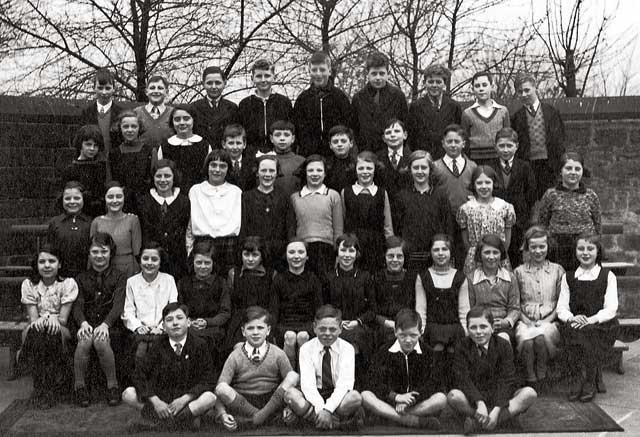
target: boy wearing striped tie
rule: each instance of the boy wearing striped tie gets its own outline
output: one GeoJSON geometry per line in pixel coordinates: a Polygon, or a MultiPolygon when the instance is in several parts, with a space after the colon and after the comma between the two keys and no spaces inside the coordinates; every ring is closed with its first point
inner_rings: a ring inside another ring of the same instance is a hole
{"type": "Polygon", "coordinates": [[[264,424],[276,413],[284,409],[283,416],[285,423],[295,418],[289,409],[285,409],[284,396],[286,390],[297,385],[299,380],[298,374],[292,370],[289,360],[283,351],[275,345],[266,341],[271,331],[271,317],[268,311],[258,306],[250,306],[245,311],[242,329],[245,342],[235,347],[225,362],[215,391],[219,401],[216,405],[216,419],[229,431],[235,431],[240,424],[258,426],[264,424]]]}

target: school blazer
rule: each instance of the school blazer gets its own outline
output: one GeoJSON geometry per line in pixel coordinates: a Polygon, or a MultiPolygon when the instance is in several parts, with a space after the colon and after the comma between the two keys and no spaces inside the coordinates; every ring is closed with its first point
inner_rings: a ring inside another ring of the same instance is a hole
{"type": "Polygon", "coordinates": [[[498,183],[494,190],[494,195],[513,205],[516,215],[516,224],[522,228],[526,227],[530,217],[530,212],[535,202],[536,183],[535,176],[528,162],[518,158],[514,158],[508,185],[505,184],[502,168],[499,159],[494,160],[490,162],[490,166],[496,171],[498,183]]]}
{"type": "MultiPolygon", "coordinates": [[[[81,113],[80,120],[81,125],[93,124],[98,125],[98,112],[95,98],[91,103],[84,108],[81,113]]],[[[113,125],[119,115],[125,108],[115,101],[113,101],[110,111],[110,124],[113,125]]],[[[112,147],[116,147],[120,144],[117,144],[120,138],[119,129],[115,132],[110,130],[110,139],[112,147]]]]}
{"type": "Polygon", "coordinates": [[[462,111],[460,104],[444,94],[440,108],[436,109],[428,96],[423,97],[415,101],[410,105],[407,126],[409,144],[412,150],[416,150],[420,149],[428,151],[432,156],[435,161],[445,155],[441,145],[444,130],[448,124],[460,124],[461,121],[462,111]]]}
{"type": "Polygon", "coordinates": [[[411,179],[408,168],[409,164],[408,158],[412,151],[406,144],[403,147],[403,153],[395,170],[389,158],[387,148],[378,151],[376,154],[381,163],[383,164],[384,168],[381,172],[381,176],[379,179],[381,186],[386,189],[391,201],[400,190],[401,189],[410,186],[411,179]]]}
{"type": "MultiPolygon", "coordinates": [[[[539,108],[542,112],[545,125],[545,131],[548,154],[548,166],[555,174],[559,172],[560,168],[560,159],[565,152],[565,142],[566,138],[564,125],[558,110],[549,104],[541,102],[539,108]]],[[[527,118],[526,108],[523,106],[514,113],[511,119],[511,127],[517,132],[519,141],[519,147],[516,153],[516,157],[526,160],[529,158],[530,144],[529,130],[527,118]]]]}

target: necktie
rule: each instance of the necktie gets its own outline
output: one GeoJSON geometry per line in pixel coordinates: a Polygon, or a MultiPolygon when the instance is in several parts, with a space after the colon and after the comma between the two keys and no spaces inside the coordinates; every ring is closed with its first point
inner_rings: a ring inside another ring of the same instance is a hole
{"type": "Polygon", "coordinates": [[[504,164],[504,170],[505,174],[510,174],[511,170],[511,166],[508,161],[505,161],[504,164]]]}
{"type": "Polygon", "coordinates": [[[105,114],[105,110],[104,107],[101,107],[99,111],[100,114],[103,115],[105,114]]]}
{"type": "Polygon", "coordinates": [[[452,171],[453,173],[457,178],[460,174],[460,172],[457,165],[456,160],[453,160],[452,163],[452,171]]]}
{"type": "Polygon", "coordinates": [[[533,105],[527,105],[527,109],[528,111],[531,115],[535,115],[535,111],[533,105]]]}
{"type": "Polygon", "coordinates": [[[154,119],[156,119],[158,118],[160,114],[159,110],[157,106],[153,106],[151,112],[151,114],[154,119]]]}
{"type": "Polygon", "coordinates": [[[399,161],[399,156],[397,152],[393,152],[392,159],[392,164],[395,170],[397,168],[399,161]]]}
{"type": "Polygon", "coordinates": [[[254,347],[251,359],[254,363],[256,363],[260,362],[260,356],[257,348],[254,347]]]}
{"type": "Polygon", "coordinates": [[[238,173],[240,170],[240,164],[239,160],[235,160],[233,163],[233,169],[234,173],[238,173]]]}
{"type": "Polygon", "coordinates": [[[180,343],[176,343],[175,348],[175,354],[180,357],[182,349],[182,345],[180,343]]]}
{"type": "Polygon", "coordinates": [[[484,347],[480,346],[478,346],[478,351],[481,359],[487,358],[486,357],[487,352],[484,347]]]}
{"type": "Polygon", "coordinates": [[[322,390],[332,390],[334,387],[332,372],[330,346],[324,346],[324,353],[322,361],[322,390]]]}
{"type": "Polygon", "coordinates": [[[377,105],[381,104],[380,103],[380,90],[376,90],[374,97],[374,103],[377,105]]]}

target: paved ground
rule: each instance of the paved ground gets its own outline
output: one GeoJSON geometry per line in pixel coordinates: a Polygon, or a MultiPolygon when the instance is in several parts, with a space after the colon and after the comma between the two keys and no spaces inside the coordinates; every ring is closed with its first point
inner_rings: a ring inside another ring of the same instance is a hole
{"type": "MultiPolygon", "coordinates": [[[[640,340],[630,344],[630,350],[624,356],[626,373],[621,375],[607,371],[604,376],[608,390],[607,394],[599,394],[596,398],[596,403],[625,429],[625,433],[595,433],[543,434],[532,434],[532,436],[541,436],[546,435],[574,437],[578,435],[603,437],[619,435],[640,436],[640,340]]],[[[22,378],[16,381],[6,381],[8,362],[8,350],[0,347],[0,411],[4,410],[14,399],[27,398],[31,390],[31,378],[22,378]]]]}

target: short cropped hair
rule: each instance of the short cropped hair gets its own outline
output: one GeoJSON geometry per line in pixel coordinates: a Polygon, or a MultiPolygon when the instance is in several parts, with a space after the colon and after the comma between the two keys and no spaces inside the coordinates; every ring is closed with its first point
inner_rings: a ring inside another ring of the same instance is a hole
{"type": "Polygon", "coordinates": [[[281,176],[281,172],[280,163],[276,156],[272,154],[262,154],[262,155],[256,158],[255,160],[256,176],[260,168],[261,163],[265,161],[272,161],[276,163],[276,177],[281,176]]]}
{"type": "Polygon", "coordinates": [[[335,252],[337,257],[341,243],[346,249],[351,247],[355,248],[356,252],[356,259],[360,258],[362,254],[360,245],[358,237],[353,233],[346,233],[341,235],[336,239],[335,248],[335,252]]]}
{"type": "Polygon", "coordinates": [[[330,69],[331,67],[331,61],[330,57],[326,52],[320,51],[316,51],[309,57],[308,64],[310,65],[315,64],[319,64],[323,63],[326,64],[330,69]]]}
{"type": "Polygon", "coordinates": [[[436,241],[444,242],[447,247],[451,250],[452,250],[453,244],[453,239],[450,235],[442,233],[439,233],[434,235],[431,239],[429,248],[430,247],[431,249],[436,241]]]}
{"type": "Polygon", "coordinates": [[[290,121],[286,120],[276,120],[270,125],[269,130],[269,134],[271,135],[277,130],[286,130],[290,131],[292,135],[295,135],[295,128],[294,124],[290,121]]]}
{"type": "Polygon", "coordinates": [[[399,119],[394,117],[387,120],[384,126],[385,130],[396,124],[398,124],[406,133],[406,127],[403,121],[399,119]]]}
{"type": "Polygon", "coordinates": [[[295,174],[299,176],[303,185],[306,185],[307,181],[306,176],[306,172],[308,165],[314,162],[321,162],[326,172],[327,164],[325,159],[322,155],[318,154],[312,154],[306,158],[301,165],[296,171],[295,174]]]}
{"type": "Polygon", "coordinates": [[[469,311],[466,316],[466,322],[468,327],[471,318],[478,318],[482,317],[486,319],[489,323],[489,325],[493,326],[494,319],[493,315],[489,309],[485,307],[481,306],[473,306],[469,311]]]}
{"type": "Polygon", "coordinates": [[[94,80],[94,84],[105,85],[115,85],[115,81],[113,75],[109,69],[105,68],[101,68],[96,71],[94,80]]]}
{"type": "MultiPolygon", "coordinates": [[[[220,161],[226,163],[228,167],[228,171],[232,166],[232,160],[230,155],[228,151],[224,149],[214,149],[205,158],[201,172],[205,180],[208,178],[208,170],[209,164],[213,161],[220,161]]],[[[225,178],[225,182],[229,177],[229,170],[225,178]]]]}
{"type": "Polygon", "coordinates": [[[481,71],[475,73],[472,78],[471,82],[472,86],[478,78],[483,77],[487,77],[488,80],[490,84],[493,84],[493,78],[491,74],[487,71],[481,71]]]}
{"type": "Polygon", "coordinates": [[[206,78],[207,75],[212,74],[220,74],[220,75],[225,83],[227,79],[226,75],[222,69],[218,66],[208,66],[203,70],[202,77],[202,81],[204,82],[206,78]]]}
{"type": "Polygon", "coordinates": [[[223,132],[222,141],[226,141],[227,138],[240,136],[244,139],[246,139],[246,131],[242,125],[236,123],[230,124],[225,127],[223,132]]]}
{"type": "Polygon", "coordinates": [[[478,165],[472,173],[470,186],[469,188],[475,197],[477,195],[475,187],[475,183],[481,175],[485,175],[493,181],[493,188],[495,192],[498,181],[497,174],[493,168],[487,165],[478,165]]]}
{"type": "Polygon", "coordinates": [[[517,132],[513,129],[509,127],[504,127],[499,130],[496,134],[495,139],[495,144],[497,144],[500,139],[506,139],[518,145],[519,141],[518,140],[518,136],[517,132]]]}
{"type": "Polygon", "coordinates": [[[316,310],[314,318],[315,321],[318,322],[326,318],[336,318],[341,324],[342,320],[342,311],[329,304],[326,304],[321,306],[316,310]]]}
{"type": "Polygon", "coordinates": [[[157,75],[152,75],[147,81],[146,86],[148,87],[151,83],[156,82],[162,82],[167,89],[169,85],[168,81],[164,76],[160,75],[155,74],[157,75]]]}
{"type": "Polygon", "coordinates": [[[412,328],[417,327],[419,331],[422,331],[422,321],[420,316],[418,312],[413,309],[406,308],[402,308],[397,312],[395,319],[395,330],[403,330],[412,328]]]}
{"type": "Polygon", "coordinates": [[[551,235],[547,228],[540,225],[535,225],[528,228],[525,232],[523,236],[523,240],[521,250],[525,251],[529,250],[529,241],[534,238],[539,238],[546,237],[547,241],[547,244],[550,244],[551,235]]]}
{"type": "Polygon", "coordinates": [[[272,323],[272,318],[270,313],[265,309],[259,306],[252,305],[254,306],[250,306],[244,311],[242,319],[242,326],[245,326],[247,323],[263,318],[264,316],[265,322],[270,327],[272,323]]]}
{"type": "Polygon", "coordinates": [[[260,236],[248,236],[243,239],[240,248],[240,256],[244,251],[251,252],[256,251],[260,253],[262,260],[262,264],[266,267],[270,266],[270,252],[267,246],[266,242],[264,238],[260,236]]]}
{"type": "Polygon", "coordinates": [[[443,79],[445,83],[449,81],[451,77],[451,71],[443,64],[432,64],[424,69],[423,75],[425,79],[431,76],[437,76],[443,79]]]}
{"type": "Polygon", "coordinates": [[[94,124],[90,124],[81,126],[76,133],[73,140],[73,145],[79,154],[81,152],[83,141],[93,140],[100,150],[103,150],[103,139],[102,132],[99,126],[94,124]]]}
{"type": "Polygon", "coordinates": [[[459,135],[463,140],[466,144],[468,141],[468,137],[465,129],[464,129],[458,124],[453,123],[455,124],[450,124],[446,126],[443,132],[443,139],[448,133],[453,132],[459,135]]]}
{"type": "Polygon", "coordinates": [[[595,245],[597,249],[596,264],[601,264],[602,260],[604,256],[604,249],[602,244],[601,237],[597,234],[590,232],[584,232],[579,234],[575,240],[574,247],[574,257],[576,256],[577,246],[579,240],[584,240],[590,243],[595,245]]]}
{"type": "Polygon", "coordinates": [[[172,160],[164,158],[163,159],[157,160],[154,164],[152,168],[152,180],[156,172],[160,169],[164,168],[168,168],[172,171],[173,177],[173,186],[176,187],[180,186],[181,182],[181,173],[178,169],[176,163],[172,160]]]}
{"type": "Polygon", "coordinates": [[[209,257],[213,259],[214,257],[214,242],[212,238],[206,237],[207,238],[200,239],[194,244],[192,252],[191,251],[192,258],[195,258],[195,255],[200,255],[209,257]]]}
{"type": "Polygon", "coordinates": [[[353,142],[354,138],[353,130],[350,128],[346,126],[342,125],[336,125],[331,128],[328,133],[330,139],[334,137],[332,136],[339,135],[346,135],[349,139],[349,140],[353,142]]]}
{"type": "Polygon", "coordinates": [[[529,73],[522,73],[517,75],[514,81],[514,86],[516,90],[520,88],[524,83],[532,83],[535,88],[537,85],[537,81],[535,77],[531,74],[529,73]]]}
{"type": "Polygon", "coordinates": [[[500,251],[500,261],[505,260],[507,256],[507,252],[504,243],[500,237],[496,234],[484,234],[478,242],[476,246],[476,250],[474,256],[474,261],[479,265],[481,265],[481,252],[483,247],[486,246],[494,247],[500,251]]]}
{"type": "Polygon", "coordinates": [[[172,130],[176,133],[176,129],[173,120],[175,113],[180,110],[186,112],[193,118],[192,106],[187,104],[178,104],[173,107],[173,108],[169,116],[169,125],[172,130]]]}
{"type": "Polygon", "coordinates": [[[84,203],[86,194],[85,192],[86,190],[83,184],[75,180],[67,181],[57,197],[56,202],[60,209],[64,211],[63,204],[64,191],[68,189],[77,189],[82,196],[84,203]]]}
{"type": "Polygon", "coordinates": [[[380,52],[376,51],[369,53],[366,59],[366,68],[367,72],[372,68],[384,68],[388,69],[389,65],[389,58],[384,54],[380,52]]]}
{"type": "Polygon", "coordinates": [[[251,74],[254,75],[257,70],[267,70],[273,73],[274,73],[275,67],[274,69],[274,64],[266,59],[258,59],[258,60],[254,62],[251,68],[251,74]]]}
{"type": "Polygon", "coordinates": [[[188,317],[189,315],[189,309],[187,305],[177,302],[173,302],[169,303],[163,308],[162,313],[162,319],[164,320],[166,316],[173,312],[180,310],[184,312],[185,316],[188,317]]]}
{"type": "Polygon", "coordinates": [[[108,247],[110,251],[111,259],[113,259],[116,255],[117,246],[110,234],[103,232],[97,232],[91,237],[90,246],[88,247],[97,246],[103,246],[108,247]]]}
{"type": "Polygon", "coordinates": [[[143,243],[139,253],[136,258],[139,263],[142,255],[145,250],[156,250],[160,256],[161,266],[162,267],[166,261],[167,255],[166,251],[161,244],[153,240],[149,240],[144,242],[143,243]]]}
{"type": "Polygon", "coordinates": [[[386,237],[385,244],[385,254],[389,249],[400,248],[402,251],[406,259],[408,259],[409,254],[407,242],[399,236],[395,236],[386,237]]]}

